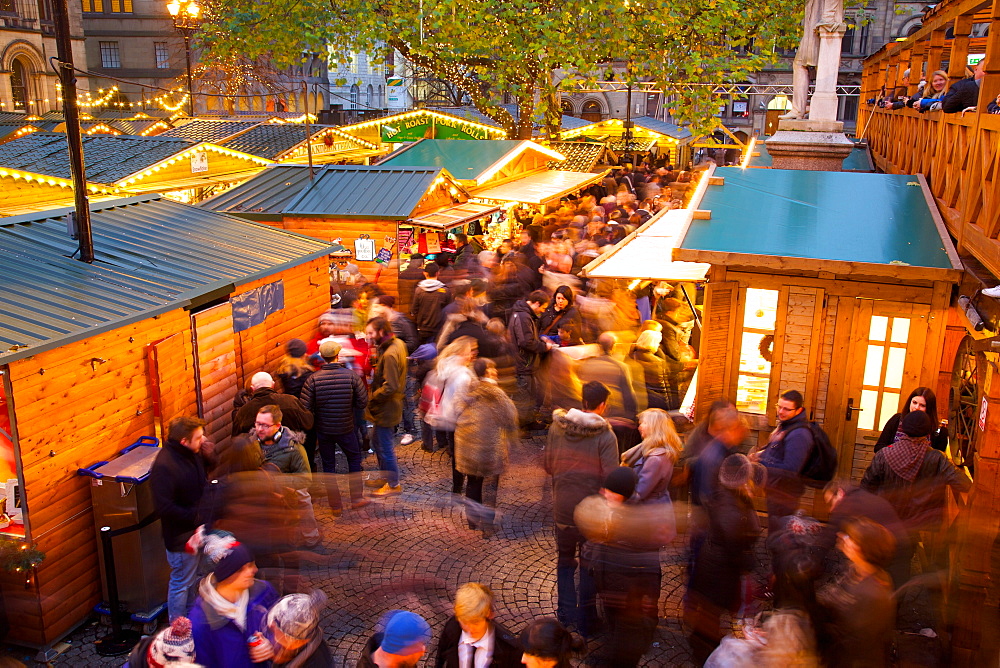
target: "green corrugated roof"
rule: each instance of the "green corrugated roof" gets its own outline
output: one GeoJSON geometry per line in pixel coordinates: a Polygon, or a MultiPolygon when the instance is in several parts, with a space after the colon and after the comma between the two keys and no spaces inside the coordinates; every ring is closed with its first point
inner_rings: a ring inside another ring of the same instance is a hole
{"type": "Polygon", "coordinates": [[[201,297],[265,277],[329,253],[329,243],[152,196],[102,202],[91,206],[96,260],[90,265],[71,258],[78,246],[66,232],[66,209],[0,219],[0,263],[4,268],[4,288],[0,293],[0,364],[91,336],[186,305],[201,297]]]}
{"type": "Polygon", "coordinates": [[[883,264],[902,263],[915,266],[951,269],[952,265],[922,189],[915,176],[796,170],[726,168],[716,170],[715,175],[724,177],[724,185],[708,187],[699,209],[711,211],[711,220],[693,220],[679,247],[686,249],[883,264]]]}
{"type": "MultiPolygon", "coordinates": [[[[866,144],[856,144],[855,149],[841,162],[843,171],[864,172],[874,172],[875,170],[866,144]]],[[[774,163],[765,144],[765,140],[761,139],[755,143],[753,153],[760,153],[751,157],[748,166],[761,168],[770,166],[774,163]]]]}
{"type": "MultiPolygon", "coordinates": [[[[198,143],[191,140],[176,138],[166,138],[161,135],[150,137],[99,135],[84,135],[83,142],[87,180],[92,183],[111,184],[134,173],[141,171],[198,143]]],[[[73,178],[70,172],[66,133],[34,132],[0,145],[0,166],[67,179],[73,178]]]]}
{"type": "Polygon", "coordinates": [[[500,161],[521,144],[521,140],[455,140],[423,139],[406,147],[379,164],[380,167],[423,167],[444,168],[455,178],[461,180],[476,180],[486,169],[500,161]]]}
{"type": "Polygon", "coordinates": [[[285,215],[313,217],[339,217],[402,220],[409,218],[438,175],[442,173],[441,168],[362,166],[358,165],[338,166],[328,165],[319,172],[313,182],[298,195],[285,209],[285,215]]]}
{"type": "MultiPolygon", "coordinates": [[[[204,209],[221,213],[227,213],[251,220],[280,220],[281,213],[290,202],[294,200],[310,181],[309,168],[305,165],[272,165],[253,177],[237,186],[201,202],[197,206],[204,209]]],[[[322,171],[322,167],[314,169],[316,173],[322,171]]]]}

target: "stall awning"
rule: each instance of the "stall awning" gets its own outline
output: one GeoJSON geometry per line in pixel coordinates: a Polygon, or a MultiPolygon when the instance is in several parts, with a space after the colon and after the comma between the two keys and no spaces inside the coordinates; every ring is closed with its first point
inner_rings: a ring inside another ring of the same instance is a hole
{"type": "Polygon", "coordinates": [[[499,211],[501,207],[468,202],[450,207],[415,218],[410,219],[408,223],[415,226],[441,230],[448,230],[499,211]]]}
{"type": "Polygon", "coordinates": [[[601,182],[606,172],[596,173],[551,170],[530,175],[514,181],[473,193],[474,198],[502,202],[516,202],[540,205],[555,201],[591,184],[601,182]]]}
{"type": "Polygon", "coordinates": [[[592,278],[614,278],[696,282],[704,280],[711,265],[705,263],[670,261],[673,249],[693,215],[693,211],[688,209],[662,210],[614,247],[611,251],[595,259],[582,270],[585,276],[592,278]]]}

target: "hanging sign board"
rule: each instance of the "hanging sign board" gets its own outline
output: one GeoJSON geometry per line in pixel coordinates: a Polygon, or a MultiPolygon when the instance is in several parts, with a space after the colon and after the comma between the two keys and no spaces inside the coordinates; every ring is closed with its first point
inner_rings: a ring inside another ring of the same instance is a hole
{"type": "Polygon", "coordinates": [[[395,143],[410,142],[425,138],[442,139],[470,139],[485,140],[491,137],[484,127],[472,125],[458,118],[436,117],[415,117],[381,125],[380,129],[381,141],[387,143],[395,143]]]}
{"type": "Polygon", "coordinates": [[[413,236],[414,232],[412,228],[398,228],[398,241],[400,252],[408,254],[412,252],[412,248],[414,240],[413,236]]]}
{"type": "Polygon", "coordinates": [[[427,246],[427,254],[436,254],[441,252],[441,243],[439,235],[433,231],[426,234],[427,246]]]}
{"type": "Polygon", "coordinates": [[[208,171],[208,155],[206,151],[199,151],[192,154],[190,159],[191,173],[202,173],[208,171]]]}
{"type": "Polygon", "coordinates": [[[363,235],[355,241],[355,259],[359,261],[373,261],[375,258],[375,242],[366,234],[363,235]]]}

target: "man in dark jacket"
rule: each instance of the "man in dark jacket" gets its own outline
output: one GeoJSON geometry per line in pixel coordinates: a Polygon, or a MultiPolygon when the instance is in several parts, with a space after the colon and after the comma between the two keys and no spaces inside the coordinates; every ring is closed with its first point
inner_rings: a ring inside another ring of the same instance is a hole
{"type": "Polygon", "coordinates": [[[437,263],[428,263],[423,270],[424,279],[418,283],[414,293],[410,315],[417,329],[420,344],[426,343],[435,339],[443,321],[442,310],[449,300],[449,294],[445,284],[438,280],[440,268],[437,263]]]}
{"type": "Polygon", "coordinates": [[[585,567],[580,569],[580,587],[578,593],[575,582],[579,553],[585,539],[574,523],[574,510],[579,502],[598,491],[608,474],[618,466],[618,446],[610,425],[603,417],[610,393],[602,383],[592,381],[582,387],[582,409],[555,410],[549,432],[544,464],[546,472],[553,477],[553,506],[557,551],[557,571],[558,617],[564,623],[576,623],[580,632],[587,636],[597,624],[596,591],[593,579],[585,567]]]}
{"type": "Polygon", "coordinates": [[[540,270],[544,264],[544,260],[539,254],[537,250],[537,245],[541,239],[542,232],[541,228],[535,225],[531,225],[522,229],[521,236],[521,244],[517,252],[523,257],[525,265],[531,270],[527,274],[530,281],[530,289],[535,290],[539,290],[542,286],[542,277],[540,270]]]}
{"type": "Polygon", "coordinates": [[[400,311],[404,313],[410,313],[414,291],[418,283],[424,279],[423,271],[424,261],[424,256],[419,253],[415,253],[410,256],[406,268],[400,271],[398,279],[399,297],[398,306],[400,311]]]}
{"type": "Polygon", "coordinates": [[[254,374],[251,379],[251,385],[252,393],[248,401],[236,411],[233,421],[232,436],[246,434],[253,428],[256,415],[263,406],[270,405],[278,405],[284,416],[284,425],[293,430],[304,433],[313,427],[314,421],[313,414],[304,408],[296,398],[289,394],[281,394],[274,390],[274,380],[269,373],[261,371],[254,374]]]}
{"type": "Polygon", "coordinates": [[[366,325],[366,338],[377,353],[366,417],[374,424],[374,435],[373,444],[380,468],[386,475],[386,483],[372,493],[376,496],[386,496],[400,494],[399,471],[395,452],[394,433],[402,418],[402,414],[407,372],[407,355],[405,345],[394,334],[388,321],[383,318],[372,318],[366,325]]]}
{"type": "Polygon", "coordinates": [[[801,474],[814,446],[814,439],[803,404],[803,395],[796,390],[787,390],[780,395],[776,408],[778,425],[770,436],[767,444],[755,456],[758,462],[767,468],[766,494],[769,532],[776,533],[782,528],[784,517],[795,513],[804,490],[801,474]]]}
{"type": "Polygon", "coordinates": [[[325,364],[307,380],[300,398],[302,405],[316,416],[317,441],[327,484],[328,502],[335,513],[343,509],[337,482],[332,478],[335,471],[335,450],[338,446],[347,458],[352,506],[356,508],[365,505],[360,477],[363,459],[355,428],[354,415],[356,410],[365,408],[368,403],[368,394],[363,379],[356,373],[337,361],[342,347],[335,340],[327,340],[319,348],[325,364]]]}
{"type": "Polygon", "coordinates": [[[509,316],[508,331],[512,343],[517,350],[516,367],[516,377],[519,394],[519,412],[523,421],[538,422],[537,410],[541,397],[534,374],[538,366],[540,357],[553,347],[550,341],[541,339],[538,334],[537,319],[546,308],[549,302],[548,294],[540,290],[535,290],[524,299],[515,303],[509,316]]]}
{"type": "Polygon", "coordinates": [[[188,592],[197,579],[199,559],[198,555],[185,552],[185,544],[200,524],[198,509],[207,484],[207,480],[204,463],[200,454],[204,438],[205,421],[195,417],[181,416],[169,422],[167,440],[151,468],[150,481],[154,504],[161,521],[161,529],[171,571],[168,586],[168,612],[171,620],[186,614],[188,609],[188,592]]]}
{"type": "Polygon", "coordinates": [[[454,615],[447,621],[441,634],[437,649],[435,668],[458,668],[482,665],[492,668],[520,668],[523,652],[516,638],[507,628],[494,620],[494,595],[489,588],[479,583],[467,583],[457,590],[454,606],[454,615]]]}
{"type": "Polygon", "coordinates": [[[952,85],[941,102],[942,111],[946,113],[956,113],[961,112],[968,108],[975,108],[978,104],[979,93],[981,88],[981,82],[985,75],[985,58],[975,66],[973,76],[959,81],[952,85]]]}

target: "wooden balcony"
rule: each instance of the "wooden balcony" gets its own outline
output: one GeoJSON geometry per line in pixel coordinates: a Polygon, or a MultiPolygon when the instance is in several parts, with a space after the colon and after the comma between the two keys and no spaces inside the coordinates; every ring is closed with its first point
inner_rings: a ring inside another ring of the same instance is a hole
{"type": "Polygon", "coordinates": [[[1000,128],[1000,115],[986,114],[986,107],[1000,92],[1000,0],[946,0],[929,12],[922,28],[904,41],[890,43],[865,60],[857,134],[868,140],[877,166],[888,173],[925,174],[960,253],[971,255],[981,262],[995,277],[1000,277],[1000,128]],[[923,71],[926,75],[941,68],[949,73],[949,86],[965,77],[968,55],[986,55],[986,76],[982,81],[977,112],[946,114],[940,111],[920,113],[912,109],[886,110],[867,103],[904,84],[904,71],[910,70],[908,93],[915,94],[923,71]]]}

